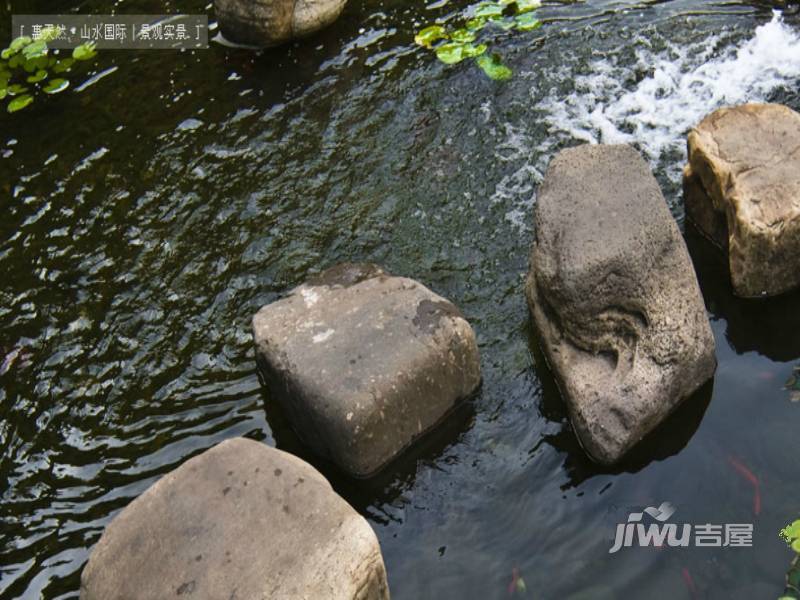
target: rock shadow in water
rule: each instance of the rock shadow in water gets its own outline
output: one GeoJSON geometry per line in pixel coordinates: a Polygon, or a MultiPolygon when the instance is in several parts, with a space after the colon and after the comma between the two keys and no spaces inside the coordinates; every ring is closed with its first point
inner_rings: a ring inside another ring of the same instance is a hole
{"type": "Polygon", "coordinates": [[[700,234],[693,224],[687,221],[685,237],[707,308],[714,319],[724,319],[727,325],[726,338],[738,355],[754,351],[774,361],[787,362],[800,358],[800,290],[769,298],[759,299],[740,298],[734,295],[725,253],[700,234]]]}

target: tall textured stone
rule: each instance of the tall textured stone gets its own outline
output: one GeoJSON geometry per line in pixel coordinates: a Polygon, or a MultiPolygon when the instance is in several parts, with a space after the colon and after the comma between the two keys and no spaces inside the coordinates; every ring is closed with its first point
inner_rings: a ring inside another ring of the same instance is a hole
{"type": "Polygon", "coordinates": [[[526,288],[527,298],[543,350],[567,404],[575,431],[588,454],[603,464],[613,464],[662,421],[677,405],[712,376],[716,365],[714,342],[697,282],[683,238],[646,163],[631,146],[584,146],[563,150],[551,162],[537,196],[535,211],[535,236],[526,288]]]}
{"type": "Polygon", "coordinates": [[[770,104],[746,104],[716,111],[705,118],[688,136],[688,163],[684,170],[684,191],[687,218],[707,237],[727,253],[732,284],[736,295],[748,297],[778,294],[800,286],[800,115],[785,106],[770,104]]]}

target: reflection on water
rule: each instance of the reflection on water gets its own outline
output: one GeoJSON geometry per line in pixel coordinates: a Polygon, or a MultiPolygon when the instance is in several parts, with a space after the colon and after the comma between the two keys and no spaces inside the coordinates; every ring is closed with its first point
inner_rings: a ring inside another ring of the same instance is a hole
{"type": "MultiPolygon", "coordinates": [[[[165,472],[223,439],[242,434],[299,454],[325,471],[336,488],[373,523],[384,552],[394,598],[507,598],[513,568],[524,578],[532,598],[688,598],[687,572],[699,598],[771,598],[779,595],[790,554],[776,532],[796,515],[797,406],[782,387],[800,357],[791,297],[761,305],[733,299],[721,270],[689,238],[716,335],[719,365],[714,381],[681,409],[619,469],[603,470],[587,461],[570,430],[561,402],[531,340],[522,284],[531,237],[530,213],[545,165],[559,148],[615,131],[648,152],[675,215],[682,222],[682,203],[675,175],[683,164],[683,130],[736,82],[714,80],[736,77],[761,96],[800,108],[796,54],[797,10],[786,8],[782,22],[763,5],[692,0],[636,4],[603,0],[543,7],[544,28],[527,35],[498,34],[493,42],[517,75],[500,86],[469,66],[446,67],[413,45],[420,23],[457,17],[466,1],[415,6],[396,0],[352,0],[338,24],[311,39],[258,54],[214,45],[208,52],[101,53],[96,71],[110,73],[82,92],[63,95],[49,109],[2,120],[0,144],[0,274],[0,598],[77,598],[80,570],[108,520],[165,472]],[[476,330],[482,357],[484,387],[462,412],[375,480],[354,483],[306,452],[258,383],[249,324],[256,309],[325,267],[343,260],[378,262],[394,273],[413,276],[460,306],[476,330]],[[657,505],[669,500],[685,522],[755,522],[755,550],[734,552],[633,550],[608,556],[615,528],[633,506],[657,505]],[[761,481],[762,508],[755,516],[751,487],[732,466],[743,464],[761,481]]],[[[176,8],[171,2],[132,0],[124,10],[147,14],[176,8]]],[[[54,12],[52,2],[19,0],[15,11],[54,12]]],[[[106,3],[64,1],[57,8],[104,12],[106,3]]],[[[180,10],[203,13],[206,4],[190,0],[180,10]]],[[[8,10],[0,6],[0,33],[4,33],[8,10]]]]}

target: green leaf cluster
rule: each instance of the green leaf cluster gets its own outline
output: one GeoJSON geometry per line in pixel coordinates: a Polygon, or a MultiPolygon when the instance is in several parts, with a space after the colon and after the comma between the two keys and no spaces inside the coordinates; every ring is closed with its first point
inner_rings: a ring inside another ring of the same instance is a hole
{"type": "Polygon", "coordinates": [[[491,26],[502,30],[531,31],[540,27],[541,23],[532,12],[541,6],[540,0],[495,0],[482,2],[470,8],[462,28],[451,29],[439,24],[428,26],[419,31],[415,37],[415,43],[434,52],[439,60],[446,64],[455,64],[467,59],[475,59],[476,63],[488,77],[494,80],[508,80],[512,75],[511,69],[502,63],[501,57],[497,54],[487,54],[488,47],[486,43],[477,43],[478,38],[482,30],[491,26]]]}
{"type": "Polygon", "coordinates": [[[96,56],[95,43],[88,42],[74,48],[70,57],[62,57],[50,51],[47,44],[58,36],[58,30],[52,27],[43,29],[40,36],[35,40],[27,36],[16,37],[8,46],[0,52],[0,101],[8,99],[6,109],[9,114],[22,110],[33,103],[37,93],[52,95],[65,90],[70,86],[65,74],[70,72],[77,61],[88,61],[96,56]]]}
{"type": "Polygon", "coordinates": [[[789,544],[794,551],[800,554],[800,519],[798,519],[780,531],[780,537],[789,544]]]}
{"type": "Polygon", "coordinates": [[[797,554],[794,559],[790,568],[786,576],[786,586],[783,595],[777,600],[800,600],[800,518],[780,531],[780,536],[792,549],[797,554]]]}

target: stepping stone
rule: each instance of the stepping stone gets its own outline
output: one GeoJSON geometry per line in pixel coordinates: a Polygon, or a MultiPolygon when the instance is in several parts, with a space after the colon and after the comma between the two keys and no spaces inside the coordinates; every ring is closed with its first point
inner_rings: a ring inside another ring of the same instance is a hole
{"type": "Polygon", "coordinates": [[[81,577],[81,600],[158,600],[187,597],[193,600],[250,599],[288,600],[329,598],[344,600],[389,600],[386,575],[378,541],[369,524],[333,491],[326,479],[315,469],[298,458],[255,441],[237,438],[226,441],[189,460],[154,484],[113,519],[94,548],[81,577]]]}
{"type": "Polygon", "coordinates": [[[670,414],[686,398],[712,376],[716,366],[714,341],[695,274],[682,237],[646,161],[630,146],[585,146],[560,151],[550,164],[537,196],[535,211],[535,235],[525,292],[540,342],[567,405],[574,430],[587,453],[599,463],[614,464],[670,414]]]}
{"type": "Polygon", "coordinates": [[[346,0],[214,0],[215,12],[222,33],[227,40],[235,43],[259,47],[271,47],[313,34],[333,23],[340,15],[346,4],[346,0]]]}
{"type": "Polygon", "coordinates": [[[475,336],[469,324],[454,305],[412,279],[391,276],[373,264],[343,264],[332,268],[296,288],[284,298],[262,308],[253,319],[257,359],[272,398],[281,403],[295,431],[312,449],[355,477],[368,477],[382,468],[412,442],[440,422],[462,400],[471,395],[480,384],[480,362],[475,336]]]}
{"type": "Polygon", "coordinates": [[[688,136],[689,161],[684,170],[684,192],[687,218],[707,237],[727,253],[732,284],[736,295],[750,297],[779,294],[800,286],[800,114],[782,105],[770,104],[747,104],[736,107],[720,109],[705,118],[688,136]]]}

